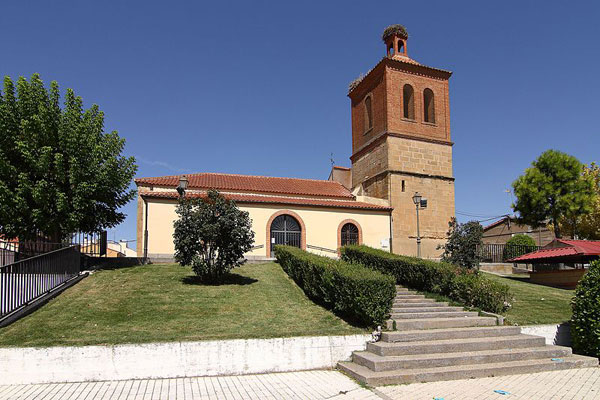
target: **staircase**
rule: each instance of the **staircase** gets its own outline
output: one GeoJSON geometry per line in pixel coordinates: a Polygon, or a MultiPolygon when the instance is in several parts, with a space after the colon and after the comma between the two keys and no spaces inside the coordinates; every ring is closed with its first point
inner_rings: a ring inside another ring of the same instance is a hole
{"type": "Polygon", "coordinates": [[[366,351],[353,352],[352,362],[340,362],[337,367],[364,384],[372,385],[399,384],[529,373],[553,370],[598,366],[598,359],[571,354],[571,348],[545,345],[545,338],[522,334],[519,326],[497,326],[495,318],[478,316],[477,312],[464,311],[461,307],[451,307],[446,303],[434,301],[405,288],[398,286],[390,318],[387,322],[388,331],[382,332],[381,340],[375,343],[368,343],[366,351]]]}

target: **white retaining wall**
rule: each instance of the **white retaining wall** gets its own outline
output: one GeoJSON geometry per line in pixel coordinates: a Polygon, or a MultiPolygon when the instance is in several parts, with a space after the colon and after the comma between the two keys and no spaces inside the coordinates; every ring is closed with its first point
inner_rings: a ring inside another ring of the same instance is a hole
{"type": "Polygon", "coordinates": [[[561,324],[553,325],[544,325],[522,326],[521,330],[523,334],[535,335],[544,337],[546,340],[546,344],[551,345],[557,345],[570,347],[571,345],[570,325],[566,322],[561,324]]]}
{"type": "Polygon", "coordinates": [[[349,359],[353,351],[364,350],[371,335],[353,335],[349,336],[331,336],[188,342],[161,343],[102,346],[31,348],[0,348],[0,384],[16,384],[91,381],[199,376],[207,376],[292,371],[334,367],[338,361],[349,359]]]}

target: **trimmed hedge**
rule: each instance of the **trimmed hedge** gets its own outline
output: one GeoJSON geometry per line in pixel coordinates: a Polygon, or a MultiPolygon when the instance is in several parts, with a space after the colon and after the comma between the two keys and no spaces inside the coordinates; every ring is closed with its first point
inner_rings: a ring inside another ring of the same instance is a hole
{"type": "Polygon", "coordinates": [[[575,292],[575,296],[572,301],[572,305],[573,313],[571,321],[571,333],[573,344],[573,348],[577,354],[581,354],[596,357],[600,357],[600,261],[594,261],[578,283],[575,292]]]}
{"type": "Polygon", "coordinates": [[[304,290],[308,297],[334,311],[363,326],[375,326],[382,323],[389,314],[396,291],[393,277],[378,272],[359,264],[346,262],[312,254],[295,247],[277,245],[274,250],[278,262],[286,273],[304,290]]]}
{"type": "Polygon", "coordinates": [[[343,261],[359,263],[393,276],[398,284],[414,289],[444,295],[460,303],[487,311],[497,313],[504,311],[509,307],[510,294],[508,286],[497,283],[488,279],[476,272],[444,262],[439,262],[412,257],[396,255],[391,253],[366,246],[353,246],[344,246],[341,251],[343,261]]]}

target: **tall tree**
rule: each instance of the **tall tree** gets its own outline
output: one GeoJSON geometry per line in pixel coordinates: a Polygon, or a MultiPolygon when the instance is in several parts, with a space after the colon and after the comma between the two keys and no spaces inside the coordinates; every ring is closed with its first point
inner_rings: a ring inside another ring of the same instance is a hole
{"type": "Polygon", "coordinates": [[[125,216],[119,209],[135,197],[135,190],[131,189],[131,181],[137,169],[134,158],[121,156],[125,142],[115,131],[104,133],[104,115],[95,104],[85,111],[82,99],[74,94],[73,90],[67,89],[62,109],[60,105],[60,93],[58,84],[53,80],[48,91],[37,73],[30,80],[20,77],[15,85],[9,76],[4,78],[4,88],[0,95],[0,233],[11,238],[30,239],[41,233],[55,240],[62,240],[66,234],[76,231],[91,232],[112,227],[123,221],[125,216]]]}
{"type": "Polygon", "coordinates": [[[575,157],[556,150],[548,150],[540,155],[524,173],[512,183],[516,200],[513,206],[514,211],[519,213],[521,221],[535,228],[546,225],[548,222],[553,226],[556,238],[562,238],[560,218],[572,219],[576,216],[587,214],[591,211],[594,197],[593,183],[591,177],[582,173],[584,167],[575,157]]]}
{"type": "Polygon", "coordinates": [[[440,246],[444,251],[442,255],[442,260],[471,269],[479,267],[480,255],[477,248],[482,244],[483,228],[478,221],[470,221],[466,223],[459,223],[453,216],[449,222],[449,229],[447,233],[448,240],[445,244],[440,246]]]}
{"type": "Polygon", "coordinates": [[[559,220],[560,228],[564,235],[568,235],[572,237],[577,237],[590,240],[600,240],[600,168],[596,163],[592,162],[589,166],[584,165],[582,175],[591,179],[593,183],[594,193],[591,210],[589,213],[575,215],[570,218],[564,217],[559,220]]]}

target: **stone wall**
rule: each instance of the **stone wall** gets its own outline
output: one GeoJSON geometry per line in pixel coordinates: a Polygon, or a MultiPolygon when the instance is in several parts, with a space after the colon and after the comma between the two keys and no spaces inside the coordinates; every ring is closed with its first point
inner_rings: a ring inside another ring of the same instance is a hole
{"type": "Polygon", "coordinates": [[[422,257],[431,258],[438,258],[443,251],[436,248],[445,243],[449,220],[454,214],[454,182],[450,180],[420,177],[395,172],[390,174],[391,184],[391,205],[393,209],[393,252],[408,255],[416,255],[416,209],[411,197],[417,191],[428,200],[428,207],[419,211],[420,220],[421,252],[422,257]],[[401,191],[404,185],[405,190],[401,191]]]}

